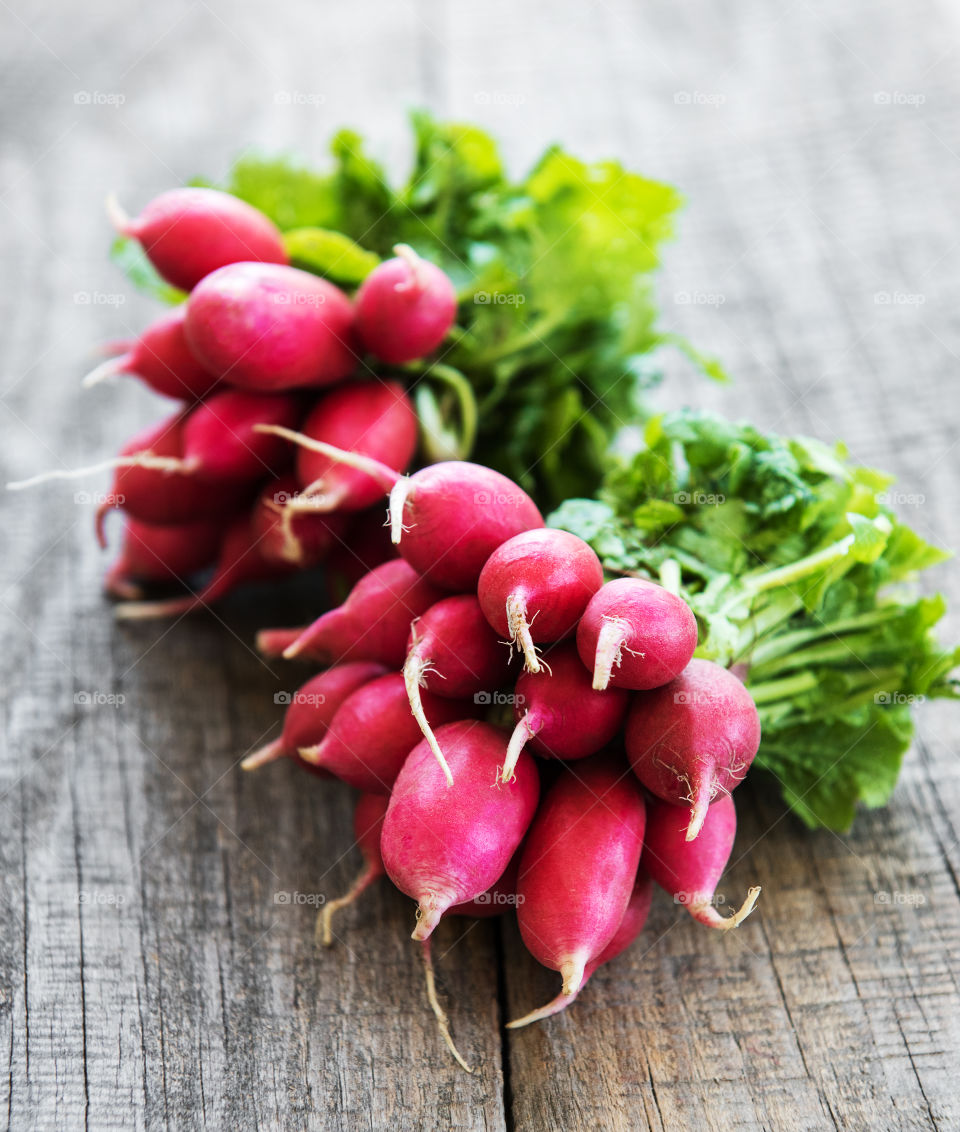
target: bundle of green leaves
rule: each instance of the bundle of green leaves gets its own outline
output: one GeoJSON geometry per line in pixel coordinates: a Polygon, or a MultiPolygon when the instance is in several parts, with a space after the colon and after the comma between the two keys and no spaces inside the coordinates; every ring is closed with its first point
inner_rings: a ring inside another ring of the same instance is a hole
{"type": "Polygon", "coordinates": [[[680,593],[695,611],[700,626],[699,654],[741,672],[762,714],[763,738],[755,765],[777,777],[787,804],[811,827],[849,828],[858,802],[877,807],[889,800],[913,732],[911,705],[931,697],[959,695],[951,671],[960,661],[960,648],[944,650],[932,630],[946,609],[940,596],[918,597],[905,587],[917,574],[949,557],[904,524],[881,502],[892,478],[850,462],[845,451],[805,437],[782,438],[712,415],[683,411],[649,419],[640,450],[612,466],[597,499],[569,499],[547,521],[582,536],[593,545],[610,574],[652,577],[680,593]]]}
{"type": "MultiPolygon", "coordinates": [[[[414,160],[408,179],[395,187],[356,133],[342,129],[332,141],[333,169],[320,173],[293,159],[245,155],[221,187],[260,208],[282,228],[293,263],[351,290],[399,243],[406,243],[448,272],[460,298],[456,333],[438,359],[407,369],[424,432],[423,457],[428,460],[467,456],[511,475],[548,507],[572,495],[592,494],[601,480],[612,435],[637,412],[641,392],[660,378],[654,350],[666,344],[679,348],[712,377],[722,377],[718,364],[699,355],[685,340],[659,329],[652,284],[662,242],[671,236],[681,198],[673,188],[627,171],[618,162],[586,163],[557,147],[549,148],[526,177],[513,181],[506,171],[493,138],[474,125],[440,122],[423,112],[413,114],[414,160]]],[[[135,243],[120,239],[113,253],[136,284],[170,301],[181,297],[157,278],[135,243]]]]}

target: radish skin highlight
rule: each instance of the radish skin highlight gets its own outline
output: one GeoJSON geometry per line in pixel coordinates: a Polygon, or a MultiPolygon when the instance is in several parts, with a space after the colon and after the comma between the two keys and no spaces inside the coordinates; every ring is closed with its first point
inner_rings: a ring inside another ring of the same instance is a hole
{"type": "Polygon", "coordinates": [[[470,594],[443,599],[431,607],[411,626],[409,647],[403,671],[410,709],[450,786],[454,784],[452,773],[424,709],[422,688],[453,699],[462,699],[486,692],[487,696],[502,683],[506,675],[507,659],[500,643],[483,616],[479,601],[470,594]]]}
{"type": "Polygon", "coordinates": [[[231,194],[207,188],[179,188],[162,193],[147,204],[137,218],[130,218],[112,194],[107,201],[108,215],[119,233],[138,240],[159,275],[174,286],[188,292],[206,276],[222,266],[241,261],[258,261],[286,265],[288,258],[280,231],[262,212],[231,194]]]}
{"type": "Polygon", "coordinates": [[[491,887],[502,875],[525,834],[536,809],[539,792],[538,775],[531,756],[522,754],[512,783],[496,787],[497,772],[503,758],[507,735],[498,729],[479,721],[463,721],[442,726],[436,733],[458,782],[457,791],[451,791],[429,745],[424,740],[411,751],[394,785],[384,825],[381,847],[386,871],[395,885],[418,902],[418,921],[412,937],[418,941],[428,938],[442,915],[453,906],[472,900],[491,887]]]}
{"type": "Polygon", "coordinates": [[[732,791],[744,778],[758,750],[762,730],[758,713],[749,691],[733,673],[711,661],[694,658],[674,681],[658,689],[633,695],[626,728],[626,750],[633,771],[644,786],[662,800],[676,806],[689,806],[688,841],[698,837],[713,799],[732,791]]]}
{"type": "Polygon", "coordinates": [[[543,528],[521,532],[501,544],[485,563],[478,581],[478,596],[485,615],[496,632],[508,636],[512,644],[524,655],[527,672],[538,673],[541,669],[536,643],[558,642],[572,633],[591,598],[603,584],[603,571],[598,557],[589,545],[577,536],[561,530],[543,528]]]}
{"type": "Polygon", "coordinates": [[[716,888],[729,860],[736,834],[736,812],[732,798],[726,794],[709,807],[700,832],[695,841],[687,839],[688,815],[686,810],[660,801],[651,803],[642,865],[657,884],[687,908],[691,916],[706,927],[726,931],[737,927],[752,911],[761,890],[759,886],[751,887],[742,906],[727,918],[717,911],[715,904],[716,888]]]}
{"type": "Polygon", "coordinates": [[[640,935],[648,917],[653,891],[653,881],[641,870],[637,876],[627,908],[613,937],[599,955],[586,964],[582,981],[578,990],[570,994],[560,993],[550,1002],[520,1018],[507,1023],[506,1029],[518,1029],[561,1012],[575,1000],[593,973],[601,966],[612,960],[628,948],[640,935]]]}
{"type": "Polygon", "coordinates": [[[353,904],[385,871],[380,849],[382,830],[389,799],[385,793],[363,793],[356,802],[353,822],[355,839],[364,859],[363,867],[346,894],[325,903],[316,921],[315,936],[324,946],[329,947],[333,942],[332,919],[338,911],[353,904]]]}
{"type": "Polygon", "coordinates": [[[564,768],[544,799],[527,836],[518,877],[518,924],[526,947],[540,963],[561,973],[563,997],[575,996],[584,979],[588,963],[600,956],[614,936],[628,906],[637,873],[644,836],[645,808],[639,785],[610,758],[597,756],[573,770],[564,768]]]}
{"type": "Polygon", "coordinates": [[[661,586],[643,579],[621,578],[605,584],[593,595],[577,627],[577,647],[583,663],[593,672],[593,688],[599,691],[611,686],[633,689],[651,689],[667,683],[678,675],[690,660],[697,645],[697,624],[693,612],[680,597],[661,586]]]}
{"type": "Polygon", "coordinates": [[[540,757],[567,761],[588,757],[603,749],[619,732],[627,711],[629,692],[615,687],[598,692],[592,688],[590,673],[584,668],[573,642],[566,642],[551,648],[542,661],[544,671],[538,673],[522,672],[515,685],[514,706],[515,727],[511,736],[501,777],[501,781],[508,782],[520,750],[527,746],[540,757]]]}

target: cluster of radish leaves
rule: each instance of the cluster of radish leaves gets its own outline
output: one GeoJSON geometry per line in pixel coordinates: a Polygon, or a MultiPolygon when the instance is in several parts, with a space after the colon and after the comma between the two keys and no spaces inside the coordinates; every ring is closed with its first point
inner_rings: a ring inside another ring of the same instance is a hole
{"type": "Polygon", "coordinates": [[[880,500],[892,481],[883,473],[851,464],[845,451],[805,437],[783,438],[713,415],[684,410],[648,420],[640,450],[612,466],[597,499],[569,499],[547,520],[590,541],[609,573],[650,575],[682,594],[700,622],[698,655],[739,668],[759,708],[764,732],[755,765],[776,777],[787,803],[809,827],[849,828],[858,802],[877,807],[888,801],[913,734],[911,707],[918,697],[958,697],[960,688],[950,672],[960,663],[960,648],[941,648],[932,629],[946,611],[941,596],[918,597],[899,586],[948,557],[899,520],[880,500]]]}
{"type": "MultiPolygon", "coordinates": [[[[395,187],[353,131],[341,130],[332,141],[333,169],[321,173],[294,159],[244,156],[221,187],[261,209],[282,229],[293,263],[351,290],[399,243],[407,244],[450,274],[460,298],[456,330],[436,360],[402,369],[413,389],[424,438],[423,459],[470,458],[509,475],[546,507],[596,490],[606,466],[608,446],[620,422],[634,416],[641,393],[660,379],[658,348],[675,345],[711,377],[723,377],[719,367],[682,340],[659,329],[652,285],[660,245],[670,236],[681,198],[674,189],[625,170],[616,161],[588,164],[555,147],[548,150],[524,179],[514,180],[505,169],[493,139],[474,125],[439,122],[420,111],[413,115],[414,161],[407,181],[395,187]]],[[[113,254],[134,283],[171,302],[180,296],[154,275],[136,245],[120,239],[113,254]]]]}

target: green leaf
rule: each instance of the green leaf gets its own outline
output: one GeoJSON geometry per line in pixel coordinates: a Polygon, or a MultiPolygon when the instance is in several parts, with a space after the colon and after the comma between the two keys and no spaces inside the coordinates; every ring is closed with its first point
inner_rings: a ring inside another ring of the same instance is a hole
{"type": "Polygon", "coordinates": [[[135,240],[120,236],[113,241],[110,254],[112,260],[139,290],[152,297],[169,304],[176,304],[185,300],[186,294],[163,280],[147,258],[139,242],[135,240]]]}
{"type": "Polygon", "coordinates": [[[284,234],[284,243],[293,265],[329,279],[341,285],[354,286],[362,282],[380,261],[380,257],[365,249],[344,234],[327,229],[312,227],[292,229],[284,234]]]}

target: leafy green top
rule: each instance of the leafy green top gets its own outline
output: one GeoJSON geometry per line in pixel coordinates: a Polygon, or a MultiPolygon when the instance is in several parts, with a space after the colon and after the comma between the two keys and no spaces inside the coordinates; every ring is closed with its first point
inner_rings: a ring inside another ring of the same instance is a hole
{"type": "MultiPolygon", "coordinates": [[[[366,154],[361,136],[344,129],[332,139],[333,169],[322,174],[289,159],[246,156],[237,163],[224,187],[269,214],[285,233],[293,262],[351,288],[401,241],[447,270],[461,296],[457,330],[437,360],[448,368],[444,376],[429,362],[408,369],[408,379],[421,388],[418,401],[430,451],[467,455],[463,387],[450,380],[452,369],[464,375],[479,412],[473,458],[510,474],[546,505],[595,491],[605,467],[607,447],[615,430],[635,416],[639,392],[660,377],[653,350],[664,343],[676,345],[713,377],[722,377],[717,364],[701,357],[686,342],[658,330],[651,280],[681,200],[674,189],[628,171],[616,162],[587,164],[556,147],[549,149],[525,178],[516,182],[506,173],[494,140],[474,125],[438,122],[424,112],[412,115],[416,157],[406,183],[393,187],[381,166],[366,154]]],[[[147,268],[122,241],[117,252],[135,283],[151,286],[147,268]]]]}
{"type": "Polygon", "coordinates": [[[942,597],[912,597],[896,587],[948,556],[899,521],[881,500],[891,478],[850,463],[845,452],[804,437],[782,438],[716,416],[683,411],[649,420],[639,452],[610,469],[598,500],[570,499],[548,521],[580,535],[594,546],[610,573],[652,576],[684,595],[701,625],[698,655],[740,668],[761,712],[764,736],[756,763],[778,778],[786,801],[808,825],[847,829],[858,801],[877,807],[889,798],[912,733],[910,705],[926,697],[958,695],[949,673],[960,661],[960,649],[943,651],[931,629],[945,612],[942,597]]]}

